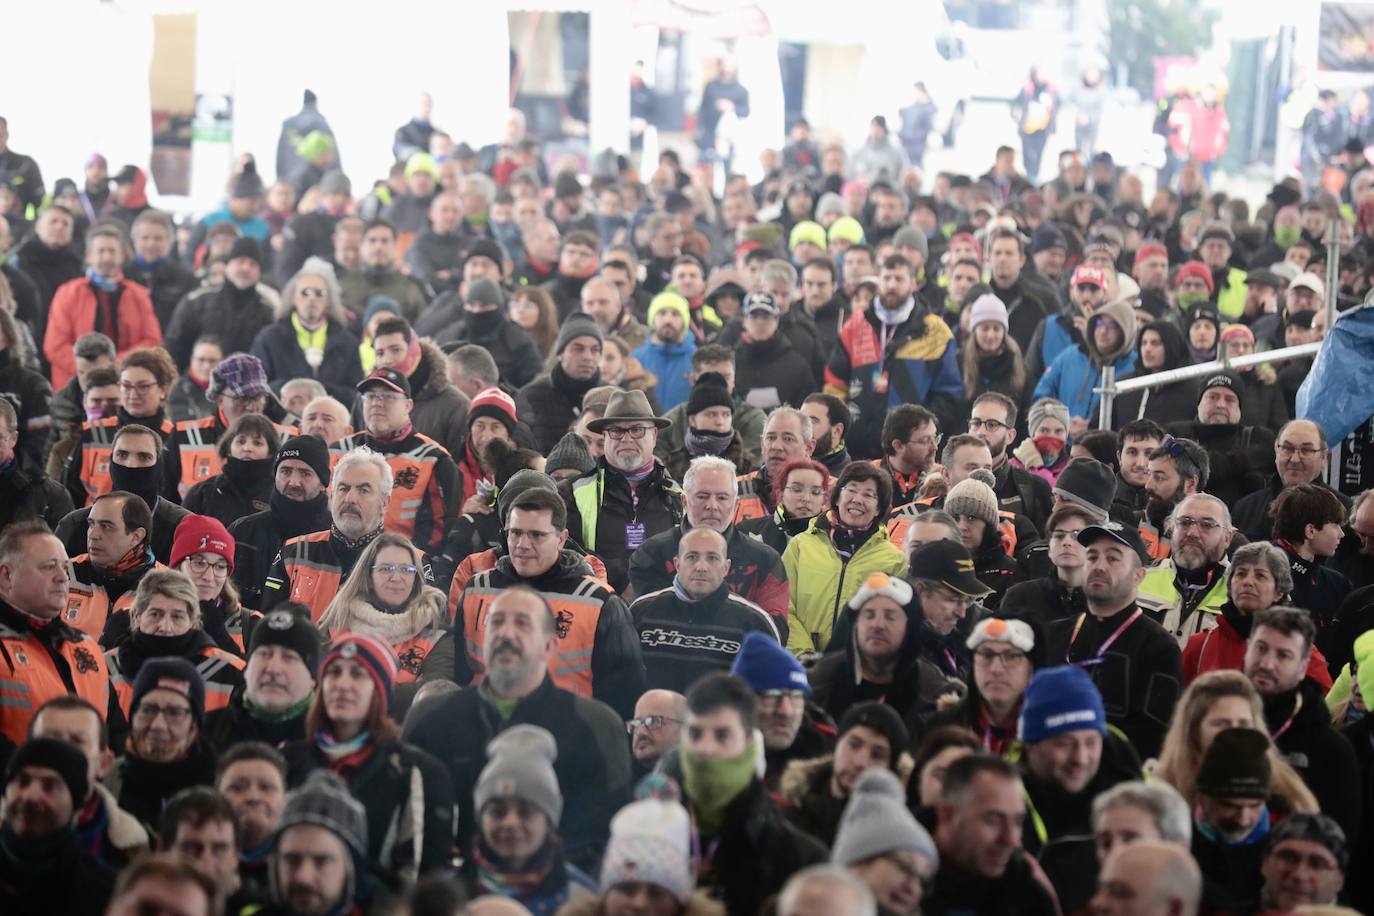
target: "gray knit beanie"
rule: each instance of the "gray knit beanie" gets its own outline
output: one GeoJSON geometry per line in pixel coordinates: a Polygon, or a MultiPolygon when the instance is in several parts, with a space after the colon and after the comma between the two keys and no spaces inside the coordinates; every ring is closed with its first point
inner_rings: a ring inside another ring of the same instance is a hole
{"type": "Polygon", "coordinates": [[[336,834],[359,860],[366,859],[368,846],[366,813],[362,804],[351,795],[347,787],[337,775],[327,770],[317,770],[312,772],[298,789],[288,795],[277,831],[278,837],[291,827],[299,825],[317,826],[336,834]]]}
{"type": "Polygon", "coordinates": [[[1049,397],[1045,397],[1036,401],[1031,405],[1027,418],[1027,428],[1029,435],[1034,436],[1040,421],[1046,417],[1052,417],[1060,421],[1067,431],[1070,425],[1070,412],[1066,405],[1056,399],[1049,397]]]}
{"type": "Polygon", "coordinates": [[[516,472],[498,490],[496,497],[498,517],[503,525],[510,507],[517,497],[532,489],[541,488],[557,493],[557,483],[552,477],[545,473],[526,468],[516,472]]]}
{"type": "Polygon", "coordinates": [[[978,468],[967,478],[952,487],[945,498],[943,510],[953,516],[967,515],[982,519],[990,526],[996,525],[998,521],[999,504],[993,488],[979,477],[990,473],[978,468]]]}
{"type": "Polygon", "coordinates": [[[549,731],[538,726],[524,724],[511,727],[494,738],[487,746],[488,760],[479,777],[474,793],[475,813],[480,814],[488,802],[502,798],[516,798],[524,801],[544,812],[553,826],[559,823],[563,808],[563,799],[553,766],[558,750],[555,739],[549,731]]]}
{"type": "Polygon", "coordinates": [[[588,473],[596,468],[596,463],[590,452],[586,443],[576,432],[570,431],[559,440],[547,456],[545,467],[545,473],[551,476],[558,470],[573,469],[578,471],[579,475],[588,473]]]}
{"type": "Polygon", "coordinates": [[[894,851],[909,850],[924,854],[938,867],[939,855],[931,836],[908,810],[904,791],[898,778],[889,770],[874,767],[863,772],[856,782],[842,816],[832,849],[831,862],[842,867],[848,867],[894,851]]]}

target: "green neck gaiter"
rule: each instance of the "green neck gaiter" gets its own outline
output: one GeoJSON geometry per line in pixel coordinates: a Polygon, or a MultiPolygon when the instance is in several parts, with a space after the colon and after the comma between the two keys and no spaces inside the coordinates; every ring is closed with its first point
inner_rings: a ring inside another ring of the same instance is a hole
{"type": "Polygon", "coordinates": [[[681,751],[680,758],[686,791],[700,831],[704,836],[711,837],[717,834],[724,821],[726,810],[731,802],[747,789],[754,776],[756,751],[751,743],[741,754],[732,758],[710,759],[700,757],[685,748],[681,751]]]}
{"type": "Polygon", "coordinates": [[[1207,302],[1209,298],[1207,294],[1202,292],[1189,292],[1178,294],[1178,305],[1180,312],[1186,312],[1195,306],[1207,302]]]}
{"type": "Polygon", "coordinates": [[[1302,230],[1300,226],[1279,226],[1274,229],[1274,238],[1276,245],[1285,251],[1300,238],[1302,230]]]}
{"type": "Polygon", "coordinates": [[[260,721],[272,724],[285,722],[305,714],[314,696],[313,690],[299,702],[293,706],[279,712],[271,712],[258,706],[245,696],[243,700],[244,707],[252,717],[260,721]]]}

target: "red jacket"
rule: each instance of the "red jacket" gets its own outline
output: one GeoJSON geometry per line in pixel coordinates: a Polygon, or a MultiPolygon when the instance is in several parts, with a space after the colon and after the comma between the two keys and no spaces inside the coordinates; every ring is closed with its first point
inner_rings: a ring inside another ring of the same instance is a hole
{"type": "MultiPolygon", "coordinates": [[[[1223,615],[1216,616],[1217,624],[1214,628],[1196,633],[1189,638],[1182,652],[1182,665],[1185,684],[1191,683],[1200,674],[1215,670],[1243,670],[1246,642],[1223,615]]],[[[1308,659],[1307,676],[1321,685],[1323,691],[1330,691],[1332,684],[1325,656],[1314,646],[1308,659]]]]}
{"type": "Polygon", "coordinates": [[[1230,125],[1225,107],[1220,102],[1210,107],[1197,99],[1190,98],[1182,101],[1174,109],[1169,118],[1170,127],[1176,130],[1173,145],[1176,151],[1202,162],[1215,162],[1224,154],[1228,146],[1230,125]]]}
{"type": "MultiPolygon", "coordinates": [[[[76,373],[73,345],[80,336],[101,329],[97,327],[98,303],[94,287],[85,276],[63,283],[53,295],[42,349],[52,368],[51,378],[55,391],[65,385],[76,373]]],[[[123,279],[117,305],[115,345],[119,357],[137,347],[161,345],[162,331],[147,291],[142,285],[123,279]]]]}

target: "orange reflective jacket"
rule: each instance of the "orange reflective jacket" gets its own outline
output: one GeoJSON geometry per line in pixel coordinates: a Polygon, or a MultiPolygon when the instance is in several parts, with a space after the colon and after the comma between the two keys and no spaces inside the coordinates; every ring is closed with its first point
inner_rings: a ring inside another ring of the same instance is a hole
{"type": "MultiPolygon", "coordinates": [[[[549,667],[550,676],[558,687],[585,697],[593,696],[592,660],[597,626],[608,589],[604,584],[587,575],[571,594],[539,592],[554,612],[559,638],[559,648],[549,667]]],[[[462,596],[463,622],[468,667],[473,673],[473,686],[480,682],[486,670],[483,650],[488,606],[507,589],[504,579],[496,568],[477,573],[469,583],[462,596]]]]}
{"type": "Polygon", "coordinates": [[[109,703],[110,679],[104,658],[96,642],[85,634],[58,621],[54,621],[47,626],[63,628],[60,632],[44,634],[48,637],[47,645],[30,629],[17,629],[0,622],[0,734],[18,746],[27,740],[29,726],[37,710],[50,699],[74,694],[87,700],[104,716],[109,703]]]}

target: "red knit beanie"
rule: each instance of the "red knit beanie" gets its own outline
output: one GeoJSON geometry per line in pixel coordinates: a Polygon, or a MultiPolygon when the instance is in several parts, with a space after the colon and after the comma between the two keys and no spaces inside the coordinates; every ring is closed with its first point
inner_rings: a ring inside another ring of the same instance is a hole
{"type": "Polygon", "coordinates": [[[235,540],[218,519],[208,516],[192,514],[185,517],[176,528],[169,561],[171,568],[177,568],[186,559],[197,553],[212,553],[223,557],[229,565],[229,573],[232,574],[234,566],[235,540]]]}

